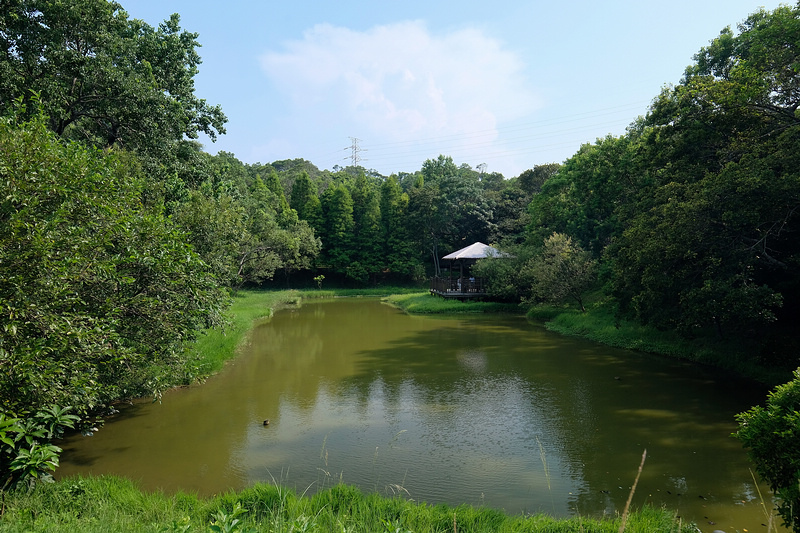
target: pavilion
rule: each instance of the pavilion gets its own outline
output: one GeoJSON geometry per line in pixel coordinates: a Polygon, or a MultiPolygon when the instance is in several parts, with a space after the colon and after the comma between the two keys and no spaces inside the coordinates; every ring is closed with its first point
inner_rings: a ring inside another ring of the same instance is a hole
{"type": "Polygon", "coordinates": [[[448,298],[478,298],[487,296],[484,280],[470,275],[470,269],[479,259],[496,257],[509,257],[492,246],[477,242],[445,256],[441,259],[450,261],[449,276],[446,278],[437,276],[431,279],[430,294],[448,298]],[[453,276],[456,271],[457,277],[453,276]]]}

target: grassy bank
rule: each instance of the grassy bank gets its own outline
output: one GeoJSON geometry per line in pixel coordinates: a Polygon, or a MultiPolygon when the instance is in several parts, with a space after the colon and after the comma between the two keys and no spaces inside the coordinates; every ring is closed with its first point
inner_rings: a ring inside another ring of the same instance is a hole
{"type": "Polygon", "coordinates": [[[331,289],[319,290],[313,289],[268,291],[250,290],[238,291],[234,297],[229,311],[230,323],[224,330],[207,330],[190,348],[187,378],[188,382],[208,376],[217,372],[224,366],[225,362],[235,356],[239,347],[247,341],[248,333],[259,320],[267,319],[282,308],[299,305],[303,300],[339,297],[384,297],[390,295],[401,295],[411,293],[419,294],[420,288],[385,287],[381,288],[346,289],[331,289]]]}
{"type": "Polygon", "coordinates": [[[748,353],[746,347],[723,342],[713,338],[705,337],[688,340],[671,331],[664,331],[616,318],[608,303],[599,298],[586,304],[586,312],[567,306],[559,307],[548,305],[541,305],[530,308],[527,313],[528,318],[543,325],[548,329],[563,335],[582,337],[605,345],[667,356],[691,361],[752,378],[769,385],[783,383],[791,378],[791,373],[783,369],[758,365],[748,353]]]}
{"type": "MultiPolygon", "coordinates": [[[[130,481],[113,477],[70,479],[47,485],[39,485],[31,492],[13,492],[6,495],[0,520],[0,530],[7,532],[89,532],[199,532],[212,531],[392,533],[450,532],[454,533],[487,532],[615,533],[619,531],[621,518],[594,519],[579,517],[557,520],[544,515],[512,516],[493,509],[465,506],[453,507],[412,502],[398,498],[385,498],[375,494],[364,494],[352,486],[339,485],[311,496],[301,497],[286,489],[271,485],[258,485],[237,493],[230,493],[207,499],[183,493],[172,496],[141,491],[130,481]]],[[[645,508],[628,516],[625,531],[631,533],[682,533],[696,530],[680,522],[671,512],[650,508],[645,508]]]]}
{"type": "Polygon", "coordinates": [[[453,314],[476,313],[507,313],[522,314],[523,310],[519,305],[502,303],[471,300],[461,301],[454,299],[446,299],[431,295],[429,292],[416,292],[407,294],[394,294],[386,297],[384,301],[411,314],[453,314]]]}
{"type": "Polygon", "coordinates": [[[296,305],[300,302],[301,297],[298,291],[287,290],[285,291],[239,291],[234,297],[229,311],[230,323],[224,330],[215,329],[206,331],[190,348],[190,366],[193,370],[194,378],[201,378],[219,371],[227,360],[234,356],[238,347],[245,342],[249,332],[258,320],[268,318],[277,310],[285,306],[296,305]]]}

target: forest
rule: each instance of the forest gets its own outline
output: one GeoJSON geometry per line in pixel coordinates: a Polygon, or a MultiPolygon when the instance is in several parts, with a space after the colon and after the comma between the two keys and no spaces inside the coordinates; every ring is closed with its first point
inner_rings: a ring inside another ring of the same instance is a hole
{"type": "MultiPolygon", "coordinates": [[[[200,67],[198,35],[181,28],[178,14],[156,27],[129,17],[120,4],[104,0],[13,0],[0,14],[0,289],[0,447],[0,484],[4,489],[46,474],[58,463],[58,449],[50,442],[69,427],[91,432],[118,400],[152,394],[198,378],[184,350],[206,328],[224,326],[227,302],[237,288],[304,286],[316,280],[347,286],[415,284],[439,272],[441,256],[477,241],[494,244],[513,258],[501,261],[484,260],[476,267],[494,298],[527,306],[568,303],[584,311],[587,294],[604,300],[617,318],[690,338],[743,346],[758,364],[792,371],[797,365],[800,271],[800,5],[754,12],[734,30],[727,28],[696,54],[678,84],[664,86],[643,117],[634,117],[625,134],[590,141],[564,162],[539,164],[514,177],[473,169],[443,154],[423,162],[418,170],[385,175],[357,166],[322,170],[303,158],[247,165],[230,153],[209,154],[197,140],[201,133],[213,139],[225,133],[225,112],[195,95],[194,78],[200,67]]],[[[798,502],[798,424],[773,413],[763,424],[789,423],[795,436],[793,470],[784,500],[798,502]]],[[[788,409],[796,414],[800,394],[794,392],[788,409]]],[[[797,520],[799,504],[784,517],[797,520]]]]}

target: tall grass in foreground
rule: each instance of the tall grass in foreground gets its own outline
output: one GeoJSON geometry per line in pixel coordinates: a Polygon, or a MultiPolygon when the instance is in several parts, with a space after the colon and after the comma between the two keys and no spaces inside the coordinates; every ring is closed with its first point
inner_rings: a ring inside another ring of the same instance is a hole
{"type": "MultiPolygon", "coordinates": [[[[405,533],[450,532],[455,533],[484,532],[617,533],[621,523],[621,517],[599,519],[580,517],[556,519],[544,515],[513,516],[494,509],[465,506],[428,505],[397,498],[386,498],[376,494],[364,494],[353,486],[337,485],[309,497],[299,496],[292,491],[278,486],[261,484],[238,492],[231,492],[207,499],[183,493],[172,496],[141,491],[130,481],[114,477],[74,478],[47,485],[39,485],[30,493],[22,491],[7,494],[0,523],[3,532],[44,531],[57,533],[151,531],[215,531],[209,527],[214,523],[219,531],[374,533],[378,532],[405,533]]],[[[628,514],[625,531],[629,533],[687,533],[697,529],[681,525],[673,513],[648,507],[628,514]]]]}

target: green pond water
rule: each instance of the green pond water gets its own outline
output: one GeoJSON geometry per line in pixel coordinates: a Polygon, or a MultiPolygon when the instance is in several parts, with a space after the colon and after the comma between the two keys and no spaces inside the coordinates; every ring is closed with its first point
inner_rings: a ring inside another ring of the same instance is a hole
{"type": "Polygon", "coordinates": [[[253,331],[250,347],[203,385],[170,391],[160,403],[142,402],[127,407],[94,436],[67,438],[58,476],[113,473],[135,479],[147,490],[188,491],[206,495],[245,487],[257,482],[280,483],[302,492],[320,490],[341,481],[363,489],[433,503],[485,505],[516,514],[544,512],[555,516],[615,514],[623,509],[645,448],[648,456],[633,500],[635,507],[648,503],[677,510],[683,520],[696,521],[702,531],[767,531],[760,491],[768,498],[767,488],[754,483],[744,451],[730,435],[736,428],[734,415],[765,399],[766,389],[682,362],[606,347],[553,334],[518,317],[487,316],[440,318],[409,316],[374,299],[340,299],[306,303],[297,309],[282,311],[253,331]]]}

